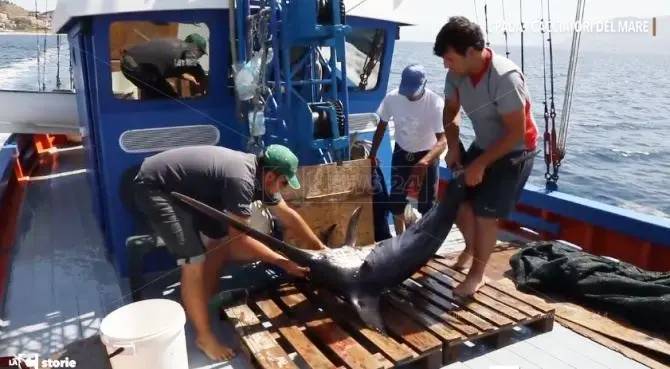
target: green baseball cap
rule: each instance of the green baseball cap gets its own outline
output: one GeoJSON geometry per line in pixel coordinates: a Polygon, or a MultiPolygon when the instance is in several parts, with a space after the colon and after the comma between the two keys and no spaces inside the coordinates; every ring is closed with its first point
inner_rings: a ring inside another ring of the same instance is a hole
{"type": "Polygon", "coordinates": [[[294,189],[300,189],[301,186],[297,177],[297,173],[299,161],[295,154],[288,148],[284,146],[276,144],[274,144],[267,147],[264,152],[264,164],[269,167],[272,167],[278,173],[287,177],[289,186],[294,189]]]}
{"type": "Polygon", "coordinates": [[[187,36],[184,41],[188,43],[192,43],[196,45],[200,51],[204,54],[207,54],[206,50],[207,48],[207,40],[201,35],[197,33],[192,33],[187,36]]]}

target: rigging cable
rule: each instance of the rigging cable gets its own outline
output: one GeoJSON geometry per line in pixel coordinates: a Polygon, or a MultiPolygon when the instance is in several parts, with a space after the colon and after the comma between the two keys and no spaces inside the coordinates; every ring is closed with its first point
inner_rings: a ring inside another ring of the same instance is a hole
{"type": "Polygon", "coordinates": [[[364,65],[361,72],[359,84],[359,88],[366,91],[369,76],[371,75],[373,70],[379,61],[382,53],[384,31],[378,29],[376,30],[371,43],[370,50],[366,54],[366,58],[363,65],[364,65]]]}
{"type": "MultiPolygon", "coordinates": [[[[45,26],[44,30],[43,43],[43,51],[44,59],[42,65],[42,91],[46,91],[46,64],[47,42],[47,30],[45,26]]],[[[47,9],[48,3],[48,1],[45,1],[45,14],[47,9]]],[[[37,7],[36,9],[36,17],[37,15],[37,7]]]]}
{"type": "MultiPolygon", "coordinates": [[[[568,71],[568,75],[566,79],[565,95],[563,105],[560,125],[558,135],[558,148],[559,157],[558,166],[560,166],[560,161],[564,158],[566,150],[567,133],[569,124],[574,87],[574,82],[578,58],[582,32],[578,32],[575,28],[573,35],[568,71]]],[[[582,24],[584,16],[585,0],[578,0],[577,9],[575,18],[576,24],[582,24]]]]}
{"type": "Polygon", "coordinates": [[[478,0],[473,0],[474,9],[475,13],[475,19],[477,24],[479,24],[478,10],[477,1],[478,0]]]}
{"type": "Polygon", "coordinates": [[[525,28],[523,20],[523,0],[519,0],[520,20],[521,31],[520,35],[521,51],[521,66],[522,74],[525,73],[524,66],[524,34],[525,28]]]}
{"type": "MultiPolygon", "coordinates": [[[[556,183],[559,178],[558,175],[558,156],[556,142],[556,133],[555,120],[556,116],[555,107],[554,71],[552,37],[551,30],[550,0],[547,0],[547,10],[548,36],[547,41],[549,45],[549,57],[550,79],[550,98],[549,117],[551,121],[551,132],[549,136],[550,158],[553,171],[547,181],[548,181],[547,185],[549,189],[553,190],[557,189],[556,183]]],[[[545,140],[547,140],[547,132],[545,132],[545,140]]]]}
{"type": "Polygon", "coordinates": [[[56,82],[56,87],[57,89],[61,89],[60,70],[60,45],[61,41],[60,38],[60,34],[57,34],[56,40],[57,44],[57,60],[56,67],[57,65],[56,82]]]}
{"type": "Polygon", "coordinates": [[[486,47],[489,47],[490,45],[489,32],[488,24],[487,5],[487,1],[485,1],[484,8],[485,25],[486,39],[486,47]]]}
{"type": "MultiPolygon", "coordinates": [[[[39,33],[36,33],[37,49],[37,87],[39,91],[41,87],[41,80],[42,80],[40,75],[41,71],[40,49],[40,42],[39,33]]],[[[38,18],[37,16],[38,8],[37,0],[34,1],[35,9],[34,17],[35,21],[35,24],[37,24],[38,18]]]]}
{"type": "Polygon", "coordinates": [[[503,17],[503,32],[505,39],[505,47],[506,57],[509,58],[510,54],[508,43],[508,36],[506,19],[505,12],[505,0],[501,0],[502,13],[503,17]]]}
{"type": "Polygon", "coordinates": [[[71,51],[68,53],[69,57],[69,64],[70,84],[70,90],[75,90],[74,74],[73,69],[73,62],[72,62],[74,55],[74,51],[73,53],[69,47],[67,49],[71,51]]]}
{"type": "Polygon", "coordinates": [[[547,83],[546,60],[546,54],[545,29],[546,25],[544,17],[544,1],[540,0],[541,6],[541,14],[540,23],[541,29],[540,31],[542,39],[542,50],[543,72],[543,86],[544,98],[543,102],[544,112],[543,116],[545,125],[544,140],[544,152],[546,168],[545,178],[548,182],[551,177],[551,173],[550,164],[551,166],[550,153],[551,150],[549,146],[550,138],[548,100],[547,83]]]}

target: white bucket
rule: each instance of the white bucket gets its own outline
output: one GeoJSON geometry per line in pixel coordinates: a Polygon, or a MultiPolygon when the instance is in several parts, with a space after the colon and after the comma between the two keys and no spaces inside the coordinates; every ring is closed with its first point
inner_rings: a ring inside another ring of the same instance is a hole
{"type": "Polygon", "coordinates": [[[101,342],[107,347],[107,353],[111,354],[122,348],[120,353],[110,358],[112,369],[188,369],[188,360],[185,333],[186,316],[184,310],[179,303],[168,299],[148,299],[126,305],[108,314],[103,320],[100,327],[101,342]]]}

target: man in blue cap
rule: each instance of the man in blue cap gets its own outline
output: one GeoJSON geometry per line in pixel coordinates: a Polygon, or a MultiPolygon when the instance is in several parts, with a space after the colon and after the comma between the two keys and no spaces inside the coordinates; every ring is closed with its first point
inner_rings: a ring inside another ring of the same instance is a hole
{"type": "Polygon", "coordinates": [[[376,154],[389,121],[393,118],[395,130],[395,146],[393,151],[391,167],[391,187],[389,197],[389,209],[394,216],[396,234],[402,233],[405,228],[404,209],[407,203],[407,191],[413,187],[418,194],[418,211],[424,215],[432,206],[437,192],[437,170],[440,156],[446,148],[446,142],[442,120],[444,99],[426,87],[427,81],[425,69],[421,64],[411,64],[403,70],[399,87],[388,93],[377,110],[380,119],[374,136],[370,156],[374,166],[377,162],[376,154]]]}
{"type": "Polygon", "coordinates": [[[161,152],[144,160],[134,181],[134,193],[135,203],[181,267],[181,293],[185,311],[196,332],[196,344],[211,360],[225,360],[231,358],[234,352],[218,341],[211,329],[208,311],[208,299],[216,292],[219,270],[226,261],[262,261],[276,265],[294,275],[304,276],[308,271],[255,239],[225,223],[210,218],[181,204],[169,194],[174,191],[194,198],[218,209],[225,210],[239,221],[249,224],[252,213],[252,203],[259,199],[278,217],[283,226],[291,229],[308,245],[315,249],[326,248],[298,213],[289,207],[282,198],[280,190],[287,188],[300,189],[300,184],[297,177],[298,159],[290,149],[281,145],[269,145],[260,157],[218,146],[186,146],[161,152]]]}

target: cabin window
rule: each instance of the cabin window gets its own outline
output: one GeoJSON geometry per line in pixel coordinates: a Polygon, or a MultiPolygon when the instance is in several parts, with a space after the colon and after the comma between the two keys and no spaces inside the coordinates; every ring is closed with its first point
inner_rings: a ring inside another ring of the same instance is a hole
{"type": "MultiPolygon", "coordinates": [[[[370,91],[377,88],[380,75],[380,64],[383,57],[383,51],[385,47],[386,33],[385,29],[378,28],[352,27],[352,31],[346,36],[346,48],[347,76],[349,89],[354,90],[370,91]]],[[[323,47],[319,50],[327,63],[330,56],[330,47],[323,47]]],[[[340,69],[340,63],[338,63],[338,69],[340,69]]]]}
{"type": "Polygon", "coordinates": [[[347,68],[347,78],[354,86],[351,88],[362,90],[373,90],[377,87],[380,74],[380,64],[385,44],[386,30],[378,28],[369,28],[353,27],[352,32],[348,34],[346,38],[347,46],[346,54],[347,68]]]}
{"type": "Polygon", "coordinates": [[[112,93],[117,99],[130,100],[181,99],[197,98],[207,95],[210,49],[209,30],[206,24],[202,23],[155,22],[149,21],[120,21],[110,24],[110,58],[112,86],[112,93]]]}

